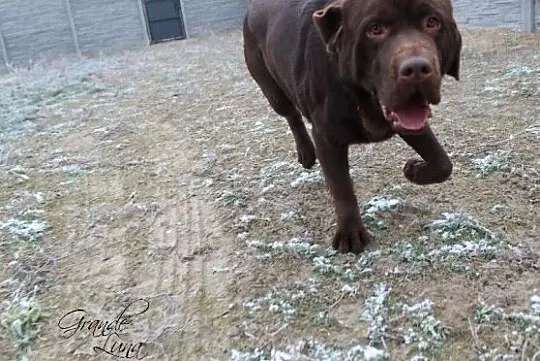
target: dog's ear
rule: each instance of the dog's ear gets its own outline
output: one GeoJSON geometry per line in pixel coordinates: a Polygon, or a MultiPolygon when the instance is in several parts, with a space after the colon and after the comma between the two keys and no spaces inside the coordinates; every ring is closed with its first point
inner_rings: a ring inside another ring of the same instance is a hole
{"type": "Polygon", "coordinates": [[[326,50],[330,53],[334,53],[338,48],[339,40],[343,30],[343,7],[341,3],[333,3],[320,10],[315,11],[312,16],[314,22],[322,39],[326,45],[326,50]]]}
{"type": "Polygon", "coordinates": [[[460,61],[461,52],[462,46],[462,37],[455,23],[452,23],[451,27],[449,30],[449,40],[445,46],[449,47],[447,54],[448,54],[447,67],[446,73],[454,78],[459,81],[460,61]]]}

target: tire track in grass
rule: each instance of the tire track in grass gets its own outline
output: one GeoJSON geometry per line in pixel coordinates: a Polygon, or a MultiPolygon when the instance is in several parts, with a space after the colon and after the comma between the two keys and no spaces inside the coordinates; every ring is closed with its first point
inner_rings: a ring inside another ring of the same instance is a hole
{"type": "Polygon", "coordinates": [[[172,258],[170,261],[174,264],[170,270],[170,285],[164,287],[172,290],[179,295],[178,299],[180,306],[177,315],[180,321],[179,338],[180,336],[179,348],[184,348],[195,341],[192,337],[193,333],[184,331],[187,329],[195,327],[195,321],[193,313],[189,306],[192,297],[194,285],[193,278],[193,240],[194,232],[190,227],[195,217],[193,203],[190,198],[192,193],[192,187],[191,182],[186,191],[185,187],[178,183],[175,191],[177,200],[176,204],[172,209],[172,222],[171,226],[175,228],[175,242],[173,247],[172,258]]]}
{"type": "MultiPolygon", "coordinates": [[[[226,237],[216,237],[211,245],[212,234],[220,235],[211,207],[202,197],[197,180],[190,180],[188,184],[176,182],[173,197],[163,201],[160,211],[152,225],[149,240],[149,257],[141,286],[144,290],[144,284],[150,283],[154,296],[168,298],[176,305],[164,317],[169,325],[162,325],[158,340],[163,343],[169,355],[182,354],[188,359],[197,359],[197,354],[213,352],[211,345],[217,346],[216,341],[212,341],[212,318],[221,311],[222,306],[219,301],[226,293],[228,280],[223,278],[222,274],[218,272],[209,277],[209,267],[222,270],[229,260],[223,255],[228,246],[220,241],[228,242],[226,237]]],[[[164,197],[161,191],[159,197],[164,197]]]]}

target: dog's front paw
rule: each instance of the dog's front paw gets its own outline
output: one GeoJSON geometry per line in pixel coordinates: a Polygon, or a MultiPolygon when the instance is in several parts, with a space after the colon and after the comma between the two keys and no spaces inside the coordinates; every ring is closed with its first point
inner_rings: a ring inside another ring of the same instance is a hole
{"type": "Polygon", "coordinates": [[[405,177],[410,181],[417,184],[425,184],[425,176],[427,163],[424,161],[416,159],[409,159],[406,163],[403,170],[405,177]]]}
{"type": "Polygon", "coordinates": [[[424,185],[443,182],[449,178],[452,172],[452,163],[442,164],[437,164],[435,167],[422,160],[416,159],[409,159],[406,163],[403,170],[405,177],[412,182],[420,185],[424,185]]]}
{"type": "Polygon", "coordinates": [[[356,225],[352,224],[346,227],[339,227],[333,239],[332,246],[341,253],[350,253],[358,254],[364,251],[373,241],[372,237],[363,226],[361,223],[356,225]]]}

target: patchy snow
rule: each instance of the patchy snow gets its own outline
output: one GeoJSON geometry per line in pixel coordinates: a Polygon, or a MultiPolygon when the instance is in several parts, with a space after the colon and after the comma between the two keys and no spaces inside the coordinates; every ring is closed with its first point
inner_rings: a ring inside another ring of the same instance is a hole
{"type": "Polygon", "coordinates": [[[456,213],[442,212],[442,218],[433,221],[427,226],[430,228],[441,236],[443,240],[479,240],[494,241],[500,239],[494,232],[483,226],[473,217],[470,214],[455,212],[456,213]]]}
{"type": "Polygon", "coordinates": [[[35,220],[24,220],[12,218],[5,222],[6,223],[0,222],[0,229],[5,229],[10,234],[24,240],[32,242],[40,240],[44,232],[50,227],[47,223],[43,221],[34,219],[35,220]]]}
{"type": "Polygon", "coordinates": [[[488,322],[493,322],[498,321],[502,319],[504,314],[504,310],[502,308],[491,305],[488,305],[483,302],[480,302],[480,306],[476,309],[475,314],[475,320],[477,323],[488,322]]]}
{"type": "Polygon", "coordinates": [[[290,183],[291,188],[296,188],[303,185],[310,183],[321,183],[323,182],[323,178],[320,171],[316,170],[317,171],[309,172],[303,172],[294,180],[290,183]]]}
{"type": "Polygon", "coordinates": [[[405,315],[414,316],[421,316],[425,315],[431,311],[433,303],[431,300],[427,299],[423,301],[410,306],[406,304],[402,304],[402,310],[405,315]]]}
{"type": "Polygon", "coordinates": [[[288,211],[290,212],[282,213],[281,212],[280,218],[281,220],[285,220],[290,221],[296,219],[300,217],[298,213],[295,211],[288,211]]]}
{"type": "MultiPolygon", "coordinates": [[[[518,360],[515,355],[504,354],[499,352],[498,349],[495,349],[478,356],[478,361],[518,361],[518,360]]],[[[537,361],[533,359],[532,361],[537,361]]]]}
{"type": "Polygon", "coordinates": [[[525,130],[526,132],[531,134],[533,135],[538,139],[540,139],[540,122],[529,125],[525,130]]]}
{"type": "Polygon", "coordinates": [[[385,225],[384,221],[379,219],[379,215],[384,212],[392,212],[398,210],[400,206],[404,201],[402,198],[391,195],[379,195],[370,199],[364,203],[363,208],[363,218],[373,226],[384,229],[385,225]]]}
{"type": "Polygon", "coordinates": [[[344,284],[341,289],[341,292],[351,295],[355,295],[357,294],[359,289],[358,286],[354,286],[346,284],[344,284]]]}
{"type": "Polygon", "coordinates": [[[373,295],[367,298],[364,303],[364,309],[361,315],[361,320],[368,322],[368,328],[369,332],[368,337],[370,341],[370,344],[378,344],[384,340],[388,327],[387,323],[388,311],[386,303],[391,290],[385,283],[379,283],[374,286],[373,291],[373,295]]]}
{"type": "Polygon", "coordinates": [[[401,198],[390,195],[383,195],[381,196],[376,196],[372,198],[365,203],[364,210],[366,214],[376,214],[382,212],[395,210],[404,200],[401,198]]]}
{"type": "Polygon", "coordinates": [[[438,348],[446,337],[447,331],[442,322],[433,316],[432,311],[433,301],[426,299],[420,302],[410,305],[404,303],[400,305],[403,315],[412,320],[412,328],[408,329],[402,336],[406,344],[416,343],[419,351],[426,351],[434,348],[438,348]]]}
{"type": "MultiPolygon", "coordinates": [[[[13,341],[17,348],[27,348],[37,336],[40,330],[38,323],[41,316],[41,308],[37,299],[32,295],[23,296],[21,292],[16,292],[13,298],[8,302],[4,302],[7,306],[5,310],[1,315],[0,320],[1,325],[10,331],[13,341]]],[[[19,290],[23,288],[22,286],[19,290]]]]}
{"type": "Polygon", "coordinates": [[[530,297],[531,306],[532,310],[537,314],[540,315],[540,295],[534,295],[530,297]]]}
{"type": "Polygon", "coordinates": [[[289,174],[296,169],[296,165],[289,162],[281,161],[277,161],[263,168],[260,172],[260,188],[266,193],[270,190],[275,187],[276,183],[278,184],[282,182],[284,175],[289,174]]]}
{"type": "MultiPolygon", "coordinates": [[[[246,240],[246,245],[249,247],[257,248],[261,248],[265,246],[265,243],[259,240],[246,240]]],[[[242,235],[243,236],[238,238],[242,239],[246,237],[243,235],[245,235],[249,234],[247,232],[243,232],[242,235]]]]}
{"type": "Polygon", "coordinates": [[[275,185],[274,184],[270,184],[270,185],[263,187],[261,191],[261,194],[265,194],[269,192],[270,191],[275,188],[275,185]]]}
{"type": "Polygon", "coordinates": [[[475,313],[475,321],[478,323],[495,323],[505,320],[511,322],[517,329],[526,334],[535,337],[540,337],[540,295],[534,295],[530,296],[530,310],[522,311],[505,311],[503,308],[485,304],[482,300],[480,304],[475,313]]]}
{"type": "Polygon", "coordinates": [[[525,65],[518,64],[514,64],[514,65],[507,66],[503,71],[503,76],[506,77],[521,77],[536,76],[540,77],[540,68],[533,68],[529,66],[525,65]]]}
{"type": "Polygon", "coordinates": [[[255,215],[251,214],[244,214],[239,217],[238,218],[235,226],[242,232],[245,232],[251,225],[255,220],[261,220],[269,222],[271,220],[268,218],[261,218],[255,215]]]}
{"type": "Polygon", "coordinates": [[[314,270],[322,274],[339,274],[342,272],[341,267],[332,263],[332,261],[328,258],[324,256],[318,256],[312,259],[314,270]]]}
{"type": "Polygon", "coordinates": [[[250,352],[242,352],[234,349],[231,351],[231,355],[229,359],[231,361],[270,361],[270,358],[266,355],[265,354],[263,350],[259,349],[255,349],[254,351],[250,352]]]}
{"type": "Polygon", "coordinates": [[[382,361],[389,360],[388,354],[384,351],[368,345],[356,345],[347,349],[343,349],[333,346],[329,346],[315,340],[302,340],[286,347],[286,351],[284,351],[273,348],[269,352],[265,352],[260,349],[256,349],[250,352],[242,352],[235,350],[232,351],[229,361],[382,361]]]}
{"type": "Polygon", "coordinates": [[[416,266],[425,267],[435,263],[443,263],[456,270],[467,271],[473,271],[466,262],[472,257],[482,257],[493,258],[505,251],[509,251],[518,256],[523,249],[519,246],[513,246],[506,242],[501,235],[482,225],[477,219],[466,213],[456,212],[452,213],[442,213],[441,217],[428,222],[427,229],[431,231],[431,237],[427,235],[419,236],[416,241],[400,241],[388,249],[388,253],[397,256],[400,261],[410,265],[405,273],[415,272],[416,266]]]}
{"type": "Polygon", "coordinates": [[[256,312],[262,310],[262,301],[265,299],[256,299],[248,301],[247,301],[243,303],[243,307],[249,311],[252,312],[256,312]]]}
{"type": "Polygon", "coordinates": [[[497,204],[490,208],[490,213],[500,213],[504,212],[507,208],[505,205],[497,204]]]}
{"type": "Polygon", "coordinates": [[[270,313],[279,314],[284,322],[288,322],[293,318],[296,313],[296,307],[300,305],[309,296],[318,293],[318,283],[313,279],[309,279],[303,283],[297,282],[290,288],[275,288],[269,291],[266,295],[243,302],[242,307],[250,313],[260,312],[266,310],[270,312],[270,313]]]}
{"type": "Polygon", "coordinates": [[[500,246],[495,246],[484,240],[479,240],[477,241],[465,241],[459,244],[448,245],[444,245],[439,248],[433,250],[428,253],[428,256],[438,256],[450,254],[451,255],[469,256],[474,255],[474,256],[482,254],[494,254],[502,249],[500,246]]]}
{"type": "Polygon", "coordinates": [[[500,151],[495,152],[487,154],[485,157],[473,159],[473,164],[480,173],[476,176],[479,178],[484,178],[493,173],[497,171],[503,171],[507,172],[512,170],[508,162],[508,157],[507,153],[500,151]]]}
{"type": "Polygon", "coordinates": [[[536,314],[532,314],[523,312],[513,312],[506,317],[511,320],[525,333],[534,336],[540,336],[540,315],[536,314]]]}
{"type": "Polygon", "coordinates": [[[254,215],[245,214],[239,217],[239,222],[246,225],[250,223],[252,221],[258,218],[254,215]]]}
{"type": "Polygon", "coordinates": [[[293,254],[302,255],[310,257],[314,256],[319,249],[319,247],[317,244],[313,244],[308,240],[296,237],[294,237],[289,240],[285,242],[281,241],[276,241],[268,244],[258,240],[249,240],[245,243],[250,247],[258,249],[263,251],[270,252],[277,252],[293,254]]]}

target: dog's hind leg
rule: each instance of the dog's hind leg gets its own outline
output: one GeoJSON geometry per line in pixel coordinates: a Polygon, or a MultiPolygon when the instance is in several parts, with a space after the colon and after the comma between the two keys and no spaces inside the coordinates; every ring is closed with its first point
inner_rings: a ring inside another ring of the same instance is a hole
{"type": "Polygon", "coordinates": [[[262,55],[256,43],[248,29],[244,25],[244,51],[245,61],[249,72],[262,91],[273,110],[278,114],[285,117],[292,132],[295,140],[298,160],[304,168],[309,169],[314,165],[316,158],[314,146],[312,141],[307,132],[306,127],[298,110],[274,80],[267,68],[262,55]]]}
{"type": "MultiPolygon", "coordinates": [[[[301,165],[305,168],[308,169],[312,168],[316,160],[316,156],[314,146],[312,141],[308,134],[300,113],[295,108],[295,113],[290,115],[286,115],[285,117],[292,132],[295,140],[297,152],[298,160],[301,165]]],[[[277,110],[275,111],[279,114],[277,110]]]]}

